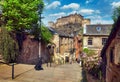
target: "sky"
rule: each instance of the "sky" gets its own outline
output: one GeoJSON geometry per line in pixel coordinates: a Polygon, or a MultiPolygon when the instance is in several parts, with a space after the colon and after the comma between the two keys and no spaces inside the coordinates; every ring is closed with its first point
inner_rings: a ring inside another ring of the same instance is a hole
{"type": "Polygon", "coordinates": [[[45,6],[44,10],[42,14],[42,16],[45,18],[43,19],[42,20],[45,25],[48,25],[48,22],[51,21],[56,22],[56,19],[65,16],[76,13],[79,14],[81,14],[84,18],[88,18],[91,19],[91,24],[99,24],[97,23],[106,24],[112,24],[113,22],[112,17],[113,11],[116,7],[120,6],[120,0],[44,0],[45,6]]]}

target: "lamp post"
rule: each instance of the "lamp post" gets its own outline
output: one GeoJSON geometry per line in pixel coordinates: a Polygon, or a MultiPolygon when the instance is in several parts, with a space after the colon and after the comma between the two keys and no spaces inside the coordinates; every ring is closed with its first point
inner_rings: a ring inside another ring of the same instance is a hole
{"type": "Polygon", "coordinates": [[[39,58],[41,58],[41,40],[42,34],[41,31],[42,33],[41,26],[41,21],[42,17],[41,17],[43,6],[44,5],[39,4],[38,7],[39,20],[40,29],[39,38],[39,58]]]}
{"type": "Polygon", "coordinates": [[[38,10],[39,18],[39,22],[40,30],[39,28],[40,31],[38,39],[39,39],[39,57],[38,62],[35,67],[36,70],[43,70],[42,66],[42,62],[41,49],[41,39],[42,35],[41,31],[42,33],[41,24],[41,19],[44,17],[41,17],[43,7],[44,6],[40,4],[39,6],[38,4],[38,10]]]}

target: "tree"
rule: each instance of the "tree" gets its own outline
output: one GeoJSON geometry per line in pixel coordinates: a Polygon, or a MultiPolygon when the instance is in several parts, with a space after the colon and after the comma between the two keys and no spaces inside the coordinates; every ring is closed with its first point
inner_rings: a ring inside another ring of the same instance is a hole
{"type": "MultiPolygon", "coordinates": [[[[18,42],[19,48],[21,51],[22,47],[22,43],[24,39],[24,32],[27,30],[32,30],[34,29],[35,32],[34,33],[33,33],[36,38],[39,38],[40,30],[38,30],[41,25],[40,26],[37,24],[39,19],[40,20],[42,19],[39,16],[40,13],[41,15],[44,5],[43,0],[1,0],[0,4],[1,3],[3,13],[1,14],[3,15],[2,18],[3,19],[5,23],[5,28],[6,26],[7,30],[11,32],[12,31],[14,31],[16,34],[18,42]],[[35,24],[38,27],[34,27],[35,24]],[[36,31],[37,31],[37,33],[35,33],[36,31]]],[[[46,35],[52,35],[48,32],[47,28],[43,28],[46,29],[46,33],[45,31],[43,35],[42,34],[43,41],[45,38],[45,41],[47,41],[49,37],[49,36],[46,38],[45,34],[46,35]]]]}
{"type": "Polygon", "coordinates": [[[13,39],[10,35],[8,31],[7,32],[6,28],[2,27],[0,29],[1,29],[0,36],[0,53],[3,57],[3,59],[7,62],[15,62],[16,61],[16,57],[19,53],[18,45],[14,39],[13,41],[13,39]]]}
{"type": "MultiPolygon", "coordinates": [[[[2,13],[4,21],[5,21],[5,25],[8,30],[11,31],[11,30],[16,31],[22,31],[26,29],[31,29],[33,24],[37,24],[39,16],[38,18],[38,11],[37,13],[38,9],[38,5],[40,5],[44,6],[44,4],[42,0],[1,0],[2,9],[3,13],[2,13]]],[[[42,6],[41,11],[42,13],[43,8],[42,6]]]]}
{"type": "Polygon", "coordinates": [[[48,29],[48,28],[44,26],[46,25],[41,25],[43,26],[39,26],[39,28],[35,27],[32,29],[31,34],[35,36],[34,37],[37,41],[39,38],[40,36],[41,38],[44,42],[49,43],[51,42],[52,34],[48,29]],[[40,29],[41,31],[41,37],[40,34],[40,29]]]}
{"type": "Polygon", "coordinates": [[[42,39],[47,43],[51,42],[52,35],[48,29],[47,27],[43,26],[41,27],[42,35],[42,39]]]}
{"type": "Polygon", "coordinates": [[[115,23],[120,15],[120,6],[114,9],[112,18],[114,21],[115,23]]]}

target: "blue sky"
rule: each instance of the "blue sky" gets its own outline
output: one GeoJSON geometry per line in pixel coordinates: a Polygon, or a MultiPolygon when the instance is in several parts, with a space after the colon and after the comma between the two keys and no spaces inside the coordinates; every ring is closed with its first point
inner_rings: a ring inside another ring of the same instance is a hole
{"type": "Polygon", "coordinates": [[[63,16],[68,16],[66,15],[77,13],[82,15],[83,16],[85,17],[83,18],[90,18],[91,20],[91,24],[95,24],[99,23],[104,24],[112,24],[113,22],[112,18],[112,14],[114,9],[115,8],[119,6],[120,6],[120,0],[44,0],[45,6],[42,16],[44,16],[44,19],[42,19],[43,22],[46,26],[48,22],[51,21],[55,22],[57,18],[59,18],[63,16]]]}

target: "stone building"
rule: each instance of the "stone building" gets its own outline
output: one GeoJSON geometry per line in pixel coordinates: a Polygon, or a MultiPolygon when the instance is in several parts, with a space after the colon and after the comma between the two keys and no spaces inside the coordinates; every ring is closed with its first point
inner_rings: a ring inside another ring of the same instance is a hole
{"type": "Polygon", "coordinates": [[[107,24],[95,24],[93,25],[86,25],[86,27],[84,27],[83,40],[83,48],[87,48],[98,52],[99,51],[100,51],[106,42],[111,30],[112,26],[113,25],[107,24]]]}
{"type": "MultiPolygon", "coordinates": [[[[90,19],[86,19],[81,15],[76,13],[74,14],[73,14],[56,19],[58,20],[54,23],[55,22],[49,22],[49,26],[55,29],[59,32],[60,32],[60,36],[62,34],[63,35],[64,33],[66,37],[66,35],[70,36],[70,35],[74,36],[73,41],[74,41],[74,45],[75,55],[77,59],[79,57],[77,56],[81,53],[82,49],[82,40],[81,35],[82,37],[83,26],[91,24],[90,23],[90,19]]],[[[64,49],[62,48],[63,46],[61,48],[61,52],[64,52],[64,49]]]]}
{"type": "Polygon", "coordinates": [[[113,26],[113,28],[111,32],[109,37],[108,38],[108,39],[101,52],[102,62],[102,72],[103,78],[104,78],[106,82],[120,82],[120,16],[117,21],[113,26]]]}
{"type": "Polygon", "coordinates": [[[82,50],[82,34],[77,34],[79,35],[74,36],[74,44],[75,54],[75,58],[77,59],[81,56],[79,56],[82,52],[83,48],[82,50]]]}
{"type": "Polygon", "coordinates": [[[58,28],[64,25],[73,24],[79,24],[80,27],[84,26],[85,23],[86,25],[90,24],[90,19],[83,19],[85,18],[81,15],[76,13],[74,14],[70,14],[70,15],[59,18],[57,20],[55,23],[51,21],[49,22],[49,26],[54,28],[58,28]]]}
{"type": "Polygon", "coordinates": [[[61,31],[57,29],[53,28],[49,28],[49,29],[52,33],[53,34],[52,43],[55,45],[54,50],[54,56],[58,56],[58,55],[64,59],[64,63],[66,61],[69,61],[70,54],[70,50],[74,49],[73,48],[73,36],[68,34],[63,31],[61,31]],[[66,59],[67,56],[68,59],[66,59]]]}

